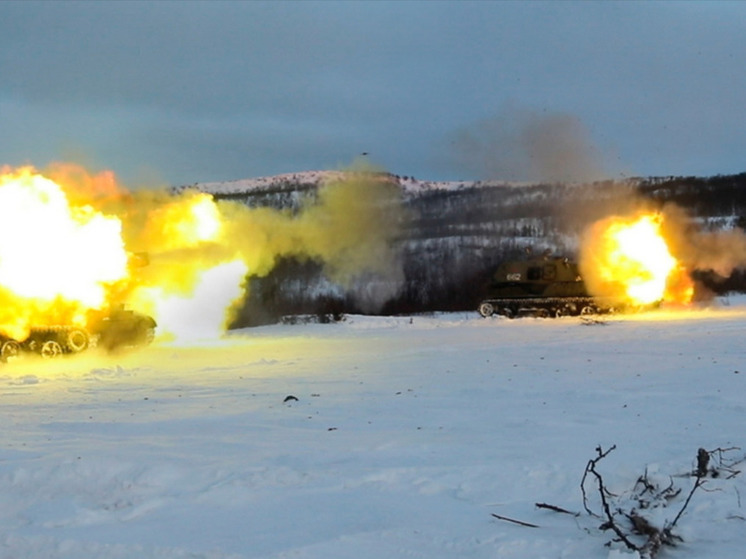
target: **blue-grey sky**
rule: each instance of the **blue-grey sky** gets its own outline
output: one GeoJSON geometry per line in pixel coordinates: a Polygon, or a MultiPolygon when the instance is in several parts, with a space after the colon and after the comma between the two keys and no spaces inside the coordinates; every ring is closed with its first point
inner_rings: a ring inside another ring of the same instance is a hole
{"type": "Polygon", "coordinates": [[[129,185],[157,182],[172,184],[228,180],[300,171],[344,168],[361,153],[390,172],[432,180],[499,178],[517,180],[634,175],[707,175],[746,172],[746,2],[519,2],[459,1],[223,2],[153,1],[107,2],[0,2],[0,164],[45,166],[52,161],[79,161],[95,169],[111,169],[129,185]]]}

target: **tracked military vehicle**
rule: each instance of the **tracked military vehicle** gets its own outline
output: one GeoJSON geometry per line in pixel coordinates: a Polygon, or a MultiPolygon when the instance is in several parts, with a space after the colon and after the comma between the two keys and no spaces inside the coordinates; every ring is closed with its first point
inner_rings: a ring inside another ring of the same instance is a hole
{"type": "Polygon", "coordinates": [[[493,275],[487,289],[487,296],[480,304],[478,309],[481,316],[488,317],[497,314],[511,318],[521,316],[556,317],[570,315],[581,315],[611,312],[619,307],[618,301],[590,296],[580,274],[578,264],[566,258],[545,257],[518,261],[508,261],[499,266],[493,275]]]}
{"type": "Polygon", "coordinates": [[[32,327],[27,337],[21,341],[0,333],[0,361],[5,362],[23,353],[34,353],[46,358],[55,357],[59,355],[80,353],[92,346],[98,346],[110,351],[122,348],[146,345],[152,342],[155,334],[156,322],[152,317],[119,307],[109,312],[95,312],[90,318],[86,327],[65,325],[37,326],[32,327]]]}

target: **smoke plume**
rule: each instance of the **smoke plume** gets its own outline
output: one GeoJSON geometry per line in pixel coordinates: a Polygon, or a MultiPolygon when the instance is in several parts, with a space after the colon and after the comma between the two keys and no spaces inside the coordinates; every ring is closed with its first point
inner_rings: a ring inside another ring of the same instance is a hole
{"type": "Polygon", "coordinates": [[[739,228],[711,231],[704,229],[701,224],[694,220],[681,208],[673,204],[666,204],[662,210],[663,220],[663,230],[673,254],[690,270],[711,271],[724,278],[729,276],[735,269],[746,267],[746,232],[739,228]]]}
{"type": "MultiPolygon", "coordinates": [[[[174,234],[173,227],[192,226],[170,216],[184,214],[184,208],[207,196],[196,192],[173,197],[161,192],[134,193],[136,211],[124,229],[128,244],[149,255],[150,264],[141,271],[142,282],[138,286],[156,286],[172,293],[193,293],[204,279],[204,270],[235,261],[242,263],[244,268],[233,266],[233,281],[217,275],[218,286],[212,290],[205,288],[206,292],[225,291],[230,284],[239,294],[233,301],[234,309],[247,296],[248,278],[266,276],[282,257],[306,258],[322,263],[324,275],[331,281],[360,295],[359,302],[364,311],[375,311],[397,292],[403,280],[402,264],[393,245],[405,218],[398,187],[382,173],[370,166],[358,164],[343,174],[344,178],[321,186],[315,196],[309,197],[297,212],[266,207],[253,208],[237,202],[220,200],[204,205],[202,211],[214,212],[220,232],[208,241],[184,242],[184,236],[174,234]],[[379,289],[360,289],[360,282],[379,284],[379,289]],[[173,238],[181,239],[180,243],[173,244],[173,238]]],[[[201,303],[196,310],[200,315],[208,303],[201,303]]]]}
{"type": "Polygon", "coordinates": [[[452,138],[453,156],[458,167],[485,179],[534,182],[588,182],[604,178],[604,173],[600,163],[601,155],[591,142],[589,131],[576,116],[560,112],[537,112],[511,107],[494,117],[481,121],[457,131],[452,138]]]}
{"type": "Polygon", "coordinates": [[[324,276],[348,289],[361,283],[376,283],[387,288],[374,290],[377,295],[370,297],[371,289],[362,290],[359,302],[367,312],[376,310],[397,292],[403,280],[402,263],[392,243],[398,238],[406,217],[401,201],[401,190],[382,173],[367,165],[359,164],[346,172],[344,178],[324,185],[319,191],[316,199],[309,199],[296,215],[267,208],[258,209],[226,202],[217,202],[221,213],[226,216],[227,234],[238,240],[235,246],[247,264],[250,275],[261,277],[270,272],[278,258],[285,256],[308,258],[323,263],[324,276]]]}

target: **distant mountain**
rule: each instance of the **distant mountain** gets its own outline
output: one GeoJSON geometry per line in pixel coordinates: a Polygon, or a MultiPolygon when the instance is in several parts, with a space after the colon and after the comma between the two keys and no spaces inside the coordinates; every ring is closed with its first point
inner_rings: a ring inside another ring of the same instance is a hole
{"type": "MultiPolygon", "coordinates": [[[[261,191],[276,191],[299,186],[319,186],[329,181],[342,180],[348,172],[328,170],[326,171],[309,171],[254,178],[241,179],[232,181],[198,183],[178,187],[173,190],[178,191],[186,189],[194,189],[213,194],[220,197],[228,197],[261,191]]],[[[520,186],[530,184],[524,183],[497,181],[493,182],[469,181],[429,181],[419,180],[414,177],[385,174],[387,178],[398,183],[405,194],[419,194],[434,191],[453,191],[480,185],[489,186],[520,186]]]]}

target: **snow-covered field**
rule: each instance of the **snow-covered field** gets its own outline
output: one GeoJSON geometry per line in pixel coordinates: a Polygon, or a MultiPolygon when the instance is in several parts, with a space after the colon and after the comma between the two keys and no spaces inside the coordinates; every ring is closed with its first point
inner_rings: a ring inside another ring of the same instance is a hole
{"type": "MultiPolygon", "coordinates": [[[[221,342],[186,348],[160,346],[107,360],[93,352],[56,362],[16,361],[0,368],[0,557],[7,558],[428,558],[584,558],[633,557],[620,546],[604,547],[614,534],[597,530],[602,520],[585,513],[580,483],[588,460],[597,456],[596,447],[618,447],[597,464],[615,503],[625,503],[640,475],[683,489],[679,496],[649,514],[661,522],[674,520],[692,486],[697,449],[738,448],[724,454],[737,463],[746,453],[746,300],[733,298],[719,308],[610,318],[603,324],[587,325],[576,319],[480,319],[476,313],[391,318],[351,316],[339,324],[278,325],[235,332],[221,342]],[[539,501],[582,513],[576,517],[534,507],[539,501]],[[493,514],[537,525],[530,528],[497,518],[493,514]]],[[[741,558],[746,548],[746,473],[710,479],[694,495],[674,530],[685,540],[676,548],[666,548],[658,557],[741,558]]],[[[601,513],[597,490],[588,481],[588,508],[601,513]]]]}

